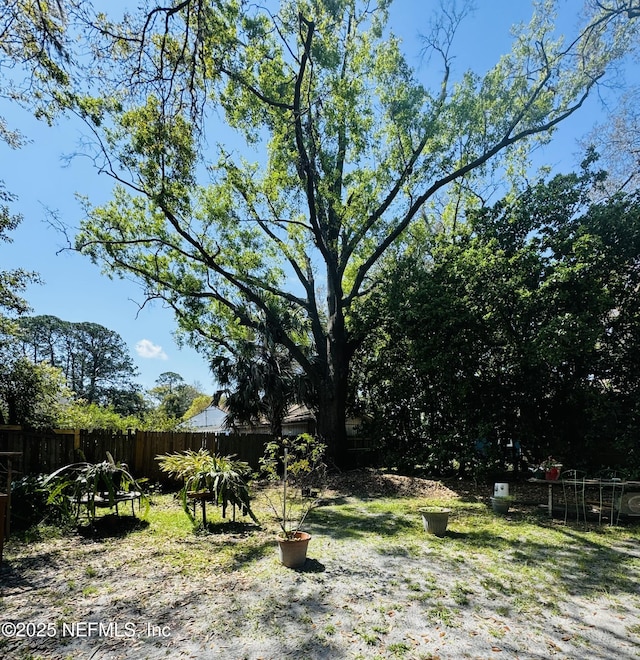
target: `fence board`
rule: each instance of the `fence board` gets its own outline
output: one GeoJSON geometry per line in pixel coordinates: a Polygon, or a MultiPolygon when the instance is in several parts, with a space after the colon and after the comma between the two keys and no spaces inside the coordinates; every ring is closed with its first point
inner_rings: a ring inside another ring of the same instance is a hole
{"type": "MultiPolygon", "coordinates": [[[[239,460],[245,461],[256,471],[259,467],[259,460],[263,453],[265,444],[271,440],[270,435],[260,433],[244,434],[221,434],[209,432],[166,432],[132,431],[124,433],[107,430],[84,430],[32,431],[14,427],[0,427],[0,451],[11,451],[22,452],[22,458],[16,461],[16,472],[24,474],[49,473],[67,464],[83,460],[94,463],[105,460],[108,451],[117,462],[126,463],[135,478],[145,477],[151,481],[167,482],[167,475],[159,471],[157,455],[204,448],[213,453],[233,455],[239,460]]],[[[367,442],[357,438],[349,437],[349,448],[364,458],[369,447],[367,442]]]]}

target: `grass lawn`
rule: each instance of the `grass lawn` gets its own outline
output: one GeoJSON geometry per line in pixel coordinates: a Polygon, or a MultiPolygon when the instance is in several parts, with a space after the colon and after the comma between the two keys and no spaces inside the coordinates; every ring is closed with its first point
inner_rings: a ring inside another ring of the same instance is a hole
{"type": "Polygon", "coordinates": [[[62,536],[44,528],[27,538],[13,537],[6,546],[1,579],[0,620],[10,625],[0,630],[0,657],[26,660],[80,658],[222,658],[227,659],[326,658],[374,659],[379,658],[635,658],[640,657],[640,526],[631,523],[620,527],[567,525],[546,520],[535,507],[517,505],[508,517],[493,514],[484,497],[458,496],[442,488],[437,497],[331,491],[304,526],[313,536],[304,570],[285,569],[277,561],[274,541],[276,526],[261,492],[253,499],[261,527],[246,519],[225,522],[213,507],[208,508],[209,528],[196,530],[171,495],[154,495],[146,519],[102,517],[93,531],[62,536]],[[452,510],[445,538],[425,534],[417,510],[428,504],[444,504],[452,510]]]}

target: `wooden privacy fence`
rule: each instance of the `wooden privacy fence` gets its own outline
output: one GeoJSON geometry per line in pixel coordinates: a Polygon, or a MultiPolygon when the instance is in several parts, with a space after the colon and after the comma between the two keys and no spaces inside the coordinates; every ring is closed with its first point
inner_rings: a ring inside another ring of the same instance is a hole
{"type": "Polygon", "coordinates": [[[131,461],[130,465],[135,467],[134,475],[140,474],[154,481],[167,481],[167,476],[159,470],[156,455],[185,451],[190,449],[196,451],[202,448],[209,450],[212,454],[233,455],[239,460],[246,461],[252,468],[257,470],[259,466],[259,460],[264,452],[264,444],[270,440],[270,435],[260,434],[223,434],[203,432],[182,433],[178,432],[144,432],[138,431],[136,435],[135,444],[135,458],[131,461]]]}
{"type": "MultiPolygon", "coordinates": [[[[117,432],[109,430],[74,430],[37,431],[25,430],[18,426],[0,426],[0,451],[22,452],[22,457],[13,461],[17,478],[25,474],[46,474],[68,464],[85,460],[92,463],[104,461],[108,451],[116,462],[127,463],[134,477],[139,478],[145,477],[154,482],[169,482],[167,475],[159,470],[156,455],[206,448],[209,452],[225,455],[235,455],[238,460],[246,461],[256,471],[259,467],[259,460],[263,453],[265,444],[271,440],[271,436],[263,433],[245,434],[231,434],[204,432],[157,432],[141,431],[117,432]]],[[[348,465],[340,467],[363,467],[377,461],[379,457],[366,440],[349,436],[348,465]]]]}
{"type": "Polygon", "coordinates": [[[116,461],[126,463],[135,478],[146,477],[152,481],[168,481],[167,475],[159,471],[156,455],[205,448],[214,453],[226,455],[235,454],[238,459],[248,462],[252,468],[257,469],[264,449],[264,444],[270,440],[270,436],[263,434],[221,434],[202,432],[160,432],[130,431],[125,433],[103,430],[86,431],[82,430],[30,431],[15,427],[0,427],[0,451],[22,452],[22,457],[15,461],[15,475],[50,473],[67,464],[85,460],[94,463],[105,460],[108,451],[116,461]]]}

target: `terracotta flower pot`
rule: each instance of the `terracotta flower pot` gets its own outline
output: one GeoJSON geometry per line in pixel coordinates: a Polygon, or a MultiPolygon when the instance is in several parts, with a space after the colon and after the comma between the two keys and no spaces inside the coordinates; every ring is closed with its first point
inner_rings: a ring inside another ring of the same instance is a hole
{"type": "Polygon", "coordinates": [[[278,543],[279,559],[284,566],[291,568],[299,568],[305,565],[308,545],[311,538],[310,534],[300,531],[295,533],[293,538],[290,539],[278,538],[278,543]]]}

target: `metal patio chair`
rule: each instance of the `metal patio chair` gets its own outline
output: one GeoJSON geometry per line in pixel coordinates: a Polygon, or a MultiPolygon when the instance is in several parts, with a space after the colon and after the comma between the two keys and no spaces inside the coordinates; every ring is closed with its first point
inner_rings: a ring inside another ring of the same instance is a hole
{"type": "Polygon", "coordinates": [[[624,493],[624,484],[623,480],[616,470],[603,470],[598,476],[600,482],[599,525],[602,521],[603,513],[608,513],[610,525],[613,526],[618,524],[620,515],[620,508],[619,504],[624,493]]]}
{"type": "Polygon", "coordinates": [[[566,470],[561,473],[560,478],[562,484],[564,504],[564,522],[567,523],[570,509],[575,511],[576,522],[584,521],[585,525],[587,521],[585,491],[585,486],[586,472],[578,470],[566,470]]]}

